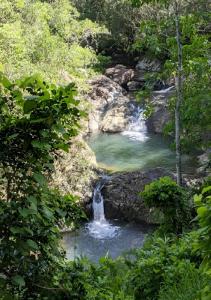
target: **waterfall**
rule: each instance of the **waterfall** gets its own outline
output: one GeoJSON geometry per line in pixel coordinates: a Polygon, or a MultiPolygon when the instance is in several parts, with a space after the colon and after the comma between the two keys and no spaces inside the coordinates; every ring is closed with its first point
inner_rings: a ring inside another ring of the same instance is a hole
{"type": "Polygon", "coordinates": [[[93,198],[93,210],[94,220],[100,222],[105,221],[104,206],[104,202],[103,197],[101,193],[101,191],[104,186],[106,179],[106,177],[103,177],[102,180],[99,181],[94,191],[93,198]]]}
{"type": "Polygon", "coordinates": [[[122,135],[128,136],[130,139],[139,141],[143,142],[147,140],[148,138],[147,133],[147,129],[145,121],[144,112],[145,111],[141,108],[134,105],[133,106],[133,114],[130,119],[129,122],[128,128],[124,131],[123,130],[122,135]]]}
{"type": "Polygon", "coordinates": [[[97,184],[94,190],[93,197],[93,201],[92,203],[94,220],[88,223],[87,226],[90,236],[91,236],[97,239],[106,239],[115,237],[118,233],[119,231],[119,227],[111,224],[106,220],[104,212],[104,201],[102,193],[101,194],[102,189],[110,177],[106,176],[103,176],[99,182],[97,184]]]}

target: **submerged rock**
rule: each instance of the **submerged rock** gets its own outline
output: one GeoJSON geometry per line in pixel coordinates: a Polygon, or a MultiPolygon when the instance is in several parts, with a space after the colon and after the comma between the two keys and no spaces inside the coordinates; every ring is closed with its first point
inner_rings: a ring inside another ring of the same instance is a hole
{"type": "Polygon", "coordinates": [[[173,174],[161,168],[156,168],[144,172],[142,171],[126,172],[113,175],[109,181],[105,185],[102,190],[104,200],[105,210],[105,215],[107,219],[118,219],[126,221],[132,221],[149,223],[153,224],[158,222],[152,211],[146,207],[143,200],[139,195],[140,192],[144,190],[145,185],[161,177],[165,176],[169,176],[173,177],[173,174]]]}

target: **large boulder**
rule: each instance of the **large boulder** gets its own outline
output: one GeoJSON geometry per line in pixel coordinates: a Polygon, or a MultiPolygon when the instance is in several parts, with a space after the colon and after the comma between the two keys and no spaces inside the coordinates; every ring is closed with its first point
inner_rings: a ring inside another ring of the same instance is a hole
{"type": "Polygon", "coordinates": [[[123,65],[119,64],[115,66],[106,70],[105,75],[111,79],[115,82],[124,87],[126,87],[127,83],[131,81],[133,79],[134,75],[134,70],[132,69],[130,69],[123,65]]]}
{"type": "Polygon", "coordinates": [[[144,190],[145,185],[148,184],[154,180],[164,176],[169,176],[173,177],[173,175],[164,169],[160,168],[154,168],[156,169],[145,171],[146,172],[139,171],[120,173],[113,175],[109,181],[105,185],[102,190],[102,193],[104,198],[105,212],[106,218],[111,219],[118,219],[126,221],[131,221],[151,223],[156,223],[158,222],[151,211],[145,205],[143,199],[139,195],[140,192],[144,190]]]}
{"type": "Polygon", "coordinates": [[[131,105],[132,101],[129,97],[124,89],[120,85],[109,78],[105,76],[101,75],[90,81],[91,89],[89,93],[88,98],[91,104],[91,111],[89,115],[88,128],[88,133],[96,133],[100,131],[107,132],[119,132],[124,131],[129,121],[131,114],[134,109],[134,105],[131,105]]]}

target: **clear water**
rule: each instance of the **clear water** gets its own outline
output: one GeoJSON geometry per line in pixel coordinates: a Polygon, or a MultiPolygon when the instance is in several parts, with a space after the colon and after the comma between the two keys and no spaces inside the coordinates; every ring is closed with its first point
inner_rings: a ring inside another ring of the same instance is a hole
{"type": "MultiPolygon", "coordinates": [[[[170,149],[171,140],[160,135],[150,134],[148,133],[144,135],[145,139],[139,140],[134,138],[130,131],[128,135],[122,134],[100,134],[90,137],[88,141],[89,145],[95,153],[98,164],[104,168],[113,171],[130,171],[140,169],[144,170],[156,167],[163,167],[173,171],[175,171],[175,153],[170,149]]],[[[182,159],[186,174],[187,173],[192,173],[195,166],[195,163],[191,157],[184,155],[182,159]]]]}
{"type": "MultiPolygon", "coordinates": [[[[87,142],[95,153],[97,161],[100,166],[113,171],[130,171],[138,169],[143,171],[150,168],[159,167],[163,167],[169,170],[175,171],[175,154],[170,148],[170,140],[158,135],[148,134],[142,109],[134,107],[134,112],[130,119],[128,127],[120,134],[100,134],[90,137],[87,142]]],[[[77,232],[65,233],[63,240],[68,259],[72,259],[82,256],[86,256],[96,263],[102,256],[108,256],[115,258],[127,251],[142,246],[145,236],[151,227],[137,224],[122,224],[105,220],[103,198],[101,191],[108,177],[104,176],[98,183],[95,188],[93,195],[93,205],[94,219],[81,228],[77,232]]],[[[194,161],[189,156],[183,156],[182,160],[186,173],[193,172],[195,165],[194,161]]]]}
{"type": "Polygon", "coordinates": [[[115,233],[111,236],[104,237],[100,236],[100,239],[96,236],[91,235],[89,229],[90,223],[87,224],[78,231],[70,233],[65,233],[64,236],[63,242],[66,249],[66,254],[68,259],[72,260],[77,257],[86,256],[94,262],[98,262],[100,258],[104,256],[108,256],[112,258],[115,258],[132,249],[137,248],[142,246],[146,235],[150,230],[149,226],[145,227],[140,225],[134,224],[123,224],[112,222],[110,225],[110,229],[116,229],[115,233]]]}

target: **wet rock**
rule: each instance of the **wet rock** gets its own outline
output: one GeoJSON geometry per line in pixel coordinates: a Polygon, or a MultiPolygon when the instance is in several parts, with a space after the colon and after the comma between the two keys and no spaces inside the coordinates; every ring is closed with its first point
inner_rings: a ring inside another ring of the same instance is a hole
{"type": "Polygon", "coordinates": [[[120,64],[110,68],[108,68],[105,73],[105,75],[111,79],[115,82],[124,87],[126,86],[128,82],[132,80],[134,76],[134,70],[128,68],[123,65],[120,65],[120,64]]]}
{"type": "Polygon", "coordinates": [[[145,205],[142,198],[139,195],[140,192],[144,190],[145,185],[148,184],[154,180],[164,176],[169,176],[173,177],[173,174],[161,168],[156,168],[145,172],[139,171],[120,173],[112,176],[112,178],[107,182],[102,190],[102,193],[104,198],[105,212],[106,218],[111,219],[118,219],[126,221],[131,221],[151,223],[156,223],[159,221],[153,216],[153,212],[148,209],[145,205]]]}

